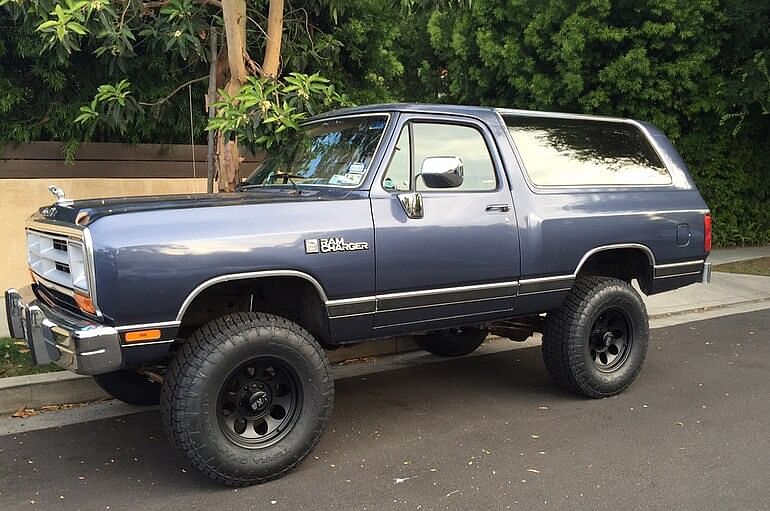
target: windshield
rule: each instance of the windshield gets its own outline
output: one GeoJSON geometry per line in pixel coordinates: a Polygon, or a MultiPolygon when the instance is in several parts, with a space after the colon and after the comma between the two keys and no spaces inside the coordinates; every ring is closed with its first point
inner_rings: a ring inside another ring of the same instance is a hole
{"type": "Polygon", "coordinates": [[[266,158],[244,183],[247,187],[285,185],[296,186],[309,185],[357,187],[365,177],[385,129],[387,115],[335,119],[311,124],[304,127],[298,141],[283,149],[270,151],[266,158]]]}

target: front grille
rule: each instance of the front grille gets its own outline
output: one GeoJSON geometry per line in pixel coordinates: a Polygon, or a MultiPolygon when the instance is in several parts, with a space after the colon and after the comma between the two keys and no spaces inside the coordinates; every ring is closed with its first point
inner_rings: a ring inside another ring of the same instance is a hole
{"type": "Polygon", "coordinates": [[[48,287],[41,283],[41,285],[36,286],[36,296],[50,306],[62,308],[67,310],[75,314],[82,314],[73,297],[69,295],[48,287]]]}
{"type": "Polygon", "coordinates": [[[88,292],[88,281],[86,272],[84,248],[82,242],[62,235],[33,230],[27,230],[28,260],[30,268],[35,274],[52,283],[70,290],[77,289],[88,292]]]}

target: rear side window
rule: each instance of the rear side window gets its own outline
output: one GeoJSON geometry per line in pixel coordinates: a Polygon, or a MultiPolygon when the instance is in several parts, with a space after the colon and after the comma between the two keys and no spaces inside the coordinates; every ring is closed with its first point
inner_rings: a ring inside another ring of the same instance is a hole
{"type": "Polygon", "coordinates": [[[642,132],[632,124],[614,121],[561,119],[515,116],[507,116],[504,120],[520,154],[527,173],[534,184],[540,186],[663,185],[672,183],[670,174],[642,132]]]}

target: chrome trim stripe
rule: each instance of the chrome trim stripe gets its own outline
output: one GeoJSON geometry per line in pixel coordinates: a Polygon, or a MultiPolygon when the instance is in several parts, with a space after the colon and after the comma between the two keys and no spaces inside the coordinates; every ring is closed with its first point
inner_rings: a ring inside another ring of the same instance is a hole
{"type": "Polygon", "coordinates": [[[75,237],[81,241],[83,238],[83,227],[58,221],[32,217],[25,222],[25,228],[44,232],[52,232],[57,234],[61,234],[66,236],[75,237]]]}
{"type": "Polygon", "coordinates": [[[554,292],[568,290],[572,287],[575,279],[571,276],[567,276],[565,277],[555,277],[534,279],[524,280],[520,281],[519,295],[521,296],[534,294],[554,292]]]}
{"type": "MultiPolygon", "coordinates": [[[[667,214],[690,213],[705,214],[709,213],[709,210],[703,209],[683,209],[681,210],[650,210],[642,211],[620,212],[616,213],[612,212],[600,213],[590,213],[591,218],[598,217],[628,216],[649,215],[663,215],[667,214]]],[[[639,185],[626,185],[629,186],[641,186],[639,185]]],[[[645,186],[656,186],[654,185],[642,185],[645,186]]],[[[670,186],[668,185],[656,185],[659,186],[670,186]]]]}
{"type": "Polygon", "coordinates": [[[94,252],[93,243],[90,231],[86,226],[83,230],[83,236],[85,263],[89,287],[89,294],[95,309],[97,317],[103,317],[98,305],[96,280],[95,273],[94,252]]]}
{"type": "Polygon", "coordinates": [[[570,290],[571,286],[569,287],[550,288],[548,289],[542,290],[528,291],[520,293],[519,294],[520,297],[542,294],[560,292],[566,292],[570,290]]]}
{"type": "Polygon", "coordinates": [[[505,294],[503,295],[499,295],[480,298],[470,298],[451,301],[445,301],[429,303],[407,303],[395,305],[391,308],[377,308],[376,313],[388,313],[419,309],[426,309],[434,307],[448,306],[482,302],[497,300],[512,299],[516,297],[516,294],[505,294]]]}
{"type": "Polygon", "coordinates": [[[572,279],[575,277],[572,275],[554,275],[556,276],[541,277],[537,278],[525,279],[520,280],[519,283],[521,286],[531,284],[533,283],[548,282],[563,280],[572,279]]]}
{"type": "Polygon", "coordinates": [[[660,265],[656,265],[654,268],[654,278],[663,278],[679,276],[697,273],[701,273],[705,260],[697,260],[695,261],[690,261],[660,265]]]}
{"type": "Polygon", "coordinates": [[[682,262],[662,264],[655,265],[655,269],[666,268],[670,268],[683,266],[687,266],[699,264],[703,264],[705,262],[704,258],[699,260],[695,260],[682,262]]]}
{"type": "Polygon", "coordinates": [[[193,289],[181,305],[176,318],[176,322],[181,322],[185,313],[192,302],[202,291],[211,286],[223,282],[253,278],[272,277],[299,277],[305,279],[315,287],[324,303],[328,302],[327,296],[321,284],[313,277],[306,273],[295,270],[269,270],[265,271],[247,272],[242,273],[221,275],[210,279],[203,282],[193,289]]]}
{"type": "Polygon", "coordinates": [[[181,322],[179,321],[164,321],[166,322],[149,323],[128,325],[118,326],[114,328],[120,332],[133,330],[155,329],[176,327],[180,326],[181,322]]]}
{"type": "Polygon", "coordinates": [[[49,288],[71,297],[74,297],[74,290],[66,287],[62,286],[42,277],[37,273],[33,271],[39,285],[43,285],[44,287],[49,288]]]}
{"type": "Polygon", "coordinates": [[[106,348],[102,348],[96,350],[78,353],[78,355],[82,356],[86,356],[97,355],[102,354],[106,352],[106,348]]]}
{"type": "Polygon", "coordinates": [[[389,293],[375,296],[377,300],[418,296],[422,296],[440,294],[458,292],[473,290],[490,289],[513,286],[518,286],[520,282],[515,280],[513,281],[509,281],[477,285],[459,286],[455,287],[437,288],[423,290],[403,292],[389,293]]]}
{"type": "Polygon", "coordinates": [[[418,308],[439,306],[507,298],[512,298],[516,296],[518,287],[518,281],[503,282],[464,286],[460,286],[393,293],[327,301],[327,308],[330,318],[350,317],[378,312],[388,312],[418,308]],[[458,299],[446,300],[454,295],[458,299]],[[494,290],[502,290],[495,295],[494,290]]]}
{"type": "Polygon", "coordinates": [[[629,248],[642,249],[646,254],[651,266],[655,267],[655,257],[651,249],[645,245],[636,243],[623,243],[619,244],[614,244],[597,247],[588,251],[581,259],[575,271],[572,275],[572,277],[576,277],[585,263],[591,256],[603,251],[615,249],[629,248]]]}
{"type": "Polygon", "coordinates": [[[146,346],[158,345],[163,344],[167,344],[175,342],[175,339],[169,339],[167,340],[159,340],[151,341],[136,343],[121,344],[121,348],[139,347],[146,346]]]}
{"type": "Polygon", "coordinates": [[[666,275],[661,275],[659,276],[657,275],[653,278],[657,279],[661,279],[679,277],[693,275],[700,275],[702,272],[702,270],[697,270],[699,271],[694,271],[681,273],[677,273],[666,275]]]}

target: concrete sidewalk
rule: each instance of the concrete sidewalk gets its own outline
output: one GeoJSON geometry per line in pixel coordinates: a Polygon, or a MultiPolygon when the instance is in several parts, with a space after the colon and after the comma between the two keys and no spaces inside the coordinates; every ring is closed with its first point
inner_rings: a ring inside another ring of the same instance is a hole
{"type": "Polygon", "coordinates": [[[674,314],[699,309],[729,306],[735,304],[767,300],[770,308],[770,277],[714,272],[710,284],[695,284],[669,292],[644,297],[650,316],[658,316],[668,314],[674,314]]]}
{"type": "Polygon", "coordinates": [[[715,265],[763,257],[770,257],[770,245],[765,246],[753,247],[737,247],[718,249],[714,249],[708,258],[708,261],[715,265]]]}

